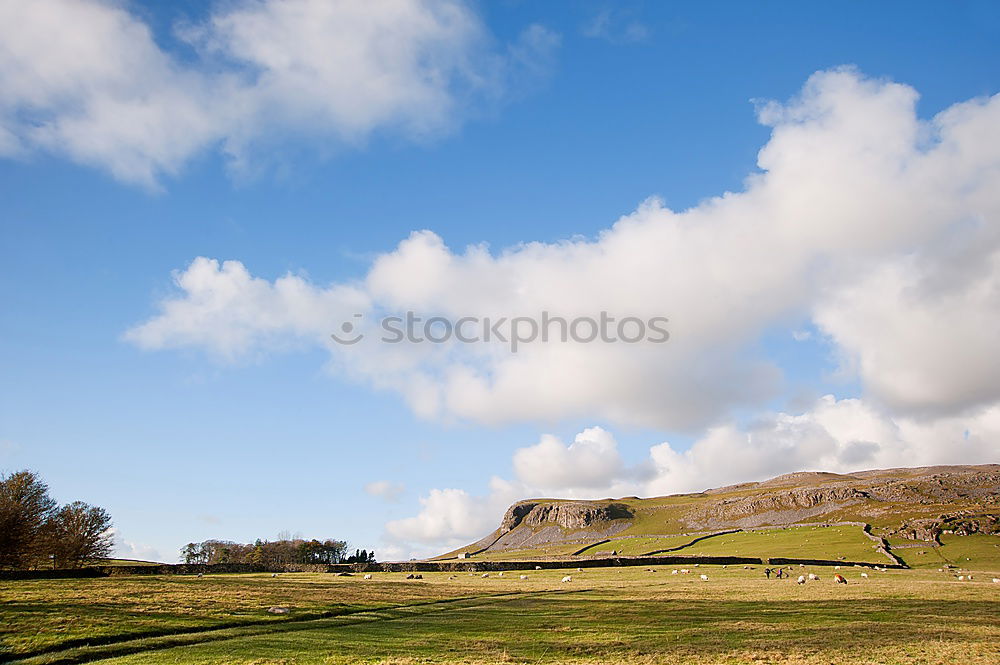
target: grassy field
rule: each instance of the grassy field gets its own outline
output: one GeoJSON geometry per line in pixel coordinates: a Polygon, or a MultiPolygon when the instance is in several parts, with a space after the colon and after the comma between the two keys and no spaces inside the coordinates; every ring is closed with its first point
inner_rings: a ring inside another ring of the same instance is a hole
{"type": "Polygon", "coordinates": [[[863,534],[860,526],[843,526],[817,527],[806,526],[743,532],[721,535],[700,541],[673,553],[680,555],[718,556],[725,555],[757,557],[786,557],[835,560],[841,558],[851,561],[887,563],[888,559],[874,551],[875,544],[863,534]]]}
{"type": "Polygon", "coordinates": [[[424,580],[407,581],[402,573],[376,573],[373,580],[324,574],[236,575],[0,582],[0,623],[7,658],[48,648],[50,652],[17,661],[26,664],[97,661],[134,665],[146,663],[226,663],[231,665],[377,663],[404,665],[419,663],[693,663],[967,663],[975,665],[1000,662],[1000,587],[984,569],[970,582],[933,570],[875,572],[844,568],[848,586],[833,584],[830,568],[800,568],[801,573],[816,572],[822,579],[799,586],[790,580],[765,580],[761,568],[700,566],[685,576],[667,567],[572,570],[572,582],[561,583],[565,570],[529,571],[482,578],[477,574],[424,573],[424,580]],[[292,608],[289,615],[272,616],[265,610],[276,603],[292,608]],[[85,647],[77,640],[100,636],[85,647]]]}
{"type": "Polygon", "coordinates": [[[675,535],[662,537],[650,536],[621,538],[605,543],[592,546],[581,552],[581,555],[594,555],[602,551],[616,551],[619,555],[630,556],[637,556],[660,550],[679,547],[689,543],[697,536],[685,535],[675,535]]]}

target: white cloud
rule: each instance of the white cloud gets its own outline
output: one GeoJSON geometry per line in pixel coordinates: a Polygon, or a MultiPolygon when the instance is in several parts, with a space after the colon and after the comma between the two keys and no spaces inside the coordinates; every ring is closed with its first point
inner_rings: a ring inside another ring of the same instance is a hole
{"type": "Polygon", "coordinates": [[[234,168],[248,169],[254,145],[297,137],[318,138],[323,150],[360,142],[379,127],[417,138],[448,131],[475,100],[498,98],[504,94],[503,86],[549,56],[555,38],[540,26],[530,26],[508,54],[490,46],[490,38],[477,16],[460,0],[394,0],[390,2],[303,0],[245,0],[219,4],[203,23],[181,25],[172,37],[179,47],[169,51],[158,43],[148,24],[122,4],[108,0],[8,0],[0,8],[0,155],[27,155],[39,149],[105,169],[119,179],[156,188],[162,176],[175,174],[197,154],[220,146],[234,168]]]}
{"type": "Polygon", "coordinates": [[[299,343],[326,343],[337,373],[401,395],[419,416],[489,423],[585,418],[620,424],[694,430],[725,419],[735,408],[758,408],[781,391],[781,372],[756,344],[763,333],[810,316],[817,331],[830,338],[873,402],[913,415],[951,416],[999,400],[997,328],[1000,236],[1000,97],[964,102],[924,122],[915,115],[915,90],[843,69],[816,73],[790,103],[759,103],[759,118],[774,129],[758,158],[763,171],[748,178],[744,192],[726,193],[679,213],[652,199],[594,238],[518,245],[495,253],[479,245],[455,252],[431,231],[418,231],[374,260],[363,282],[317,286],[300,276],[285,276],[272,283],[252,276],[238,261],[219,266],[202,258],[176,276],[181,292],[161,303],[162,312],[129,332],[128,338],[146,348],[201,347],[231,358],[299,343]],[[664,344],[528,344],[513,354],[502,344],[378,344],[374,322],[381,313],[407,311],[450,318],[536,316],[545,310],[559,316],[669,317],[670,342],[664,344]],[[361,344],[341,348],[325,338],[354,313],[365,314],[360,329],[371,334],[361,344]]]}
{"type": "Polygon", "coordinates": [[[631,17],[629,12],[618,10],[604,9],[593,16],[583,27],[582,32],[584,36],[604,40],[614,44],[625,44],[643,42],[649,37],[649,28],[638,20],[631,17]]]}
{"type": "Polygon", "coordinates": [[[544,435],[536,445],[517,450],[512,458],[516,476],[520,482],[545,494],[549,489],[562,495],[575,495],[581,492],[607,487],[622,474],[624,467],[615,439],[610,433],[599,427],[592,427],[576,435],[573,442],[566,445],[553,435],[544,435]]]}
{"type": "Polygon", "coordinates": [[[163,560],[159,552],[151,546],[145,544],[127,541],[117,529],[110,529],[113,536],[113,542],[114,546],[113,555],[118,558],[139,560],[142,561],[161,561],[163,560]]]}
{"type": "Polygon", "coordinates": [[[484,497],[473,496],[461,489],[433,489],[419,500],[423,509],[413,517],[390,521],[385,526],[388,541],[394,543],[405,543],[410,547],[422,545],[425,551],[440,547],[456,547],[480,538],[497,527],[499,516],[513,498],[509,485],[500,479],[493,479],[491,495],[484,497]]]}
{"type": "Polygon", "coordinates": [[[368,483],[364,486],[364,491],[368,494],[391,502],[398,501],[399,497],[405,490],[404,485],[385,480],[381,480],[368,483]]]}
{"type": "Polygon", "coordinates": [[[462,489],[431,490],[416,516],[386,524],[386,539],[415,556],[437,554],[474,541],[495,530],[506,507],[515,500],[543,497],[592,499],[632,495],[652,496],[699,491],[742,482],[763,480],[786,473],[807,470],[847,473],[864,469],[947,464],[995,463],[1000,429],[1000,404],[963,418],[944,418],[931,421],[892,417],[863,401],[825,396],[801,414],[775,413],[743,428],[730,424],[712,427],[687,450],[677,451],[667,442],[651,446],[648,459],[631,467],[624,464],[612,434],[598,427],[582,431],[568,447],[547,434],[538,444],[514,452],[515,480],[492,479],[489,494],[477,497],[462,489]]]}

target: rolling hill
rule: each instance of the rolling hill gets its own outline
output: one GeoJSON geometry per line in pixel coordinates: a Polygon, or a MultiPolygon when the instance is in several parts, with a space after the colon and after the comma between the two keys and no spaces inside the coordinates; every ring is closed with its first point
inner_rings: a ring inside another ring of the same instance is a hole
{"type": "Polygon", "coordinates": [[[954,565],[961,561],[1000,562],[1000,464],[969,466],[942,466],[865,471],[848,474],[805,472],[694,493],[651,498],[630,497],[598,500],[534,499],[516,502],[506,512],[496,530],[478,541],[433,559],[439,561],[458,559],[489,560],[574,559],[663,555],[772,557],[789,557],[919,566],[954,565]]]}

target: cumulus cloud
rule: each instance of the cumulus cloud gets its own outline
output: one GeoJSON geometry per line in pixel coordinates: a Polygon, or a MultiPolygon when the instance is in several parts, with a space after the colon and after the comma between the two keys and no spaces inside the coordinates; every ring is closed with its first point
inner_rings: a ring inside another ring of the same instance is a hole
{"type": "Polygon", "coordinates": [[[529,26],[520,40],[505,49],[493,44],[479,18],[460,0],[397,0],[377,3],[315,0],[246,0],[218,4],[203,23],[179,23],[170,37],[173,48],[162,46],[147,23],[121,3],[104,0],[10,0],[0,9],[0,155],[26,155],[42,150],[108,170],[119,179],[156,188],[162,176],[175,174],[196,154],[219,147],[237,170],[249,168],[256,144],[297,137],[316,138],[325,149],[358,143],[380,127],[418,138],[447,131],[476,100],[495,100],[504,94],[503,86],[549,59],[556,38],[540,26],[529,26]]]}
{"type": "Polygon", "coordinates": [[[364,491],[368,494],[391,502],[398,501],[399,497],[405,490],[404,485],[385,480],[381,480],[368,483],[364,486],[364,491]]]}
{"type": "Polygon", "coordinates": [[[326,345],[337,374],[400,394],[419,416],[489,423],[590,418],[603,422],[695,431],[723,420],[736,408],[759,408],[782,391],[781,370],[758,343],[764,333],[811,318],[811,329],[833,344],[847,373],[856,372],[868,399],[897,413],[944,417],[1000,401],[997,342],[1000,233],[1000,96],[959,103],[926,121],[915,115],[916,90],[896,82],[869,79],[849,68],[813,74],[797,96],[786,103],[757,102],[759,119],[773,130],[742,192],[729,192],[680,212],[653,198],[597,236],[552,243],[530,242],[494,252],[481,244],[454,251],[432,231],[418,231],[375,259],[363,279],[351,284],[318,285],[291,274],[272,281],[253,276],[242,263],[198,259],[175,276],[180,292],[161,303],[161,312],[129,331],[127,338],[146,348],[200,347],[230,357],[282,348],[292,342],[326,345]],[[519,316],[595,317],[603,310],[616,317],[669,317],[669,343],[533,343],[514,352],[497,343],[378,344],[378,316],[410,309],[427,316],[497,318],[519,316]],[[346,320],[368,335],[356,346],[339,346],[326,337],[346,320]]]}
{"type": "Polygon", "coordinates": [[[411,548],[417,547],[426,552],[438,547],[456,547],[482,537],[497,527],[499,516],[510,502],[516,499],[516,488],[499,478],[494,478],[491,483],[491,493],[486,496],[474,496],[461,489],[433,489],[424,497],[420,498],[421,510],[416,516],[387,522],[385,528],[387,541],[400,547],[402,543],[411,548]]]}
{"type": "Polygon", "coordinates": [[[386,539],[415,555],[436,554],[475,541],[495,529],[506,507],[515,500],[536,497],[594,499],[632,495],[653,496],[698,491],[748,481],[760,481],[786,473],[808,470],[848,473],[858,470],[944,464],[996,463],[996,442],[1000,434],[1000,406],[995,405],[965,417],[934,419],[894,418],[860,399],[837,399],[828,395],[816,401],[809,410],[796,414],[780,412],[764,416],[749,425],[726,424],[710,428],[688,450],[677,450],[668,441],[649,447],[648,458],[630,467],[624,463],[612,433],[597,427],[582,431],[569,446],[547,434],[535,445],[514,452],[514,479],[493,478],[487,495],[475,495],[461,489],[432,490],[421,502],[421,511],[413,517],[386,524],[386,539]]]}
{"type": "Polygon", "coordinates": [[[110,529],[113,537],[114,556],[118,558],[139,560],[144,561],[161,561],[163,560],[159,552],[151,546],[126,540],[122,534],[116,529],[110,529]]]}

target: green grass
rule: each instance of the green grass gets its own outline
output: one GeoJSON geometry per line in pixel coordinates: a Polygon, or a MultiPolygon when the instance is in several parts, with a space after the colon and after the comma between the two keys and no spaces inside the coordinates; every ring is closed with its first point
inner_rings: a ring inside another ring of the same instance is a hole
{"type": "Polygon", "coordinates": [[[348,584],[353,578],[342,578],[327,574],[283,574],[275,578],[263,575],[139,576],[61,580],[0,581],[0,654],[20,654],[59,647],[85,638],[110,639],[154,633],[217,628],[228,625],[274,623],[298,616],[353,611],[444,599],[463,595],[461,585],[439,586],[416,585],[401,578],[380,585],[348,584]],[[267,609],[277,604],[294,608],[290,616],[268,614],[267,609]]]}
{"type": "Polygon", "coordinates": [[[723,556],[727,555],[769,558],[779,557],[836,560],[841,557],[850,561],[889,563],[888,559],[874,550],[875,543],[867,538],[858,526],[845,526],[823,527],[794,527],[741,532],[711,537],[672,553],[678,555],[723,556]]]}
{"type": "Polygon", "coordinates": [[[615,550],[619,555],[630,556],[637,556],[660,550],[682,546],[691,542],[697,536],[685,535],[654,537],[639,536],[617,539],[606,543],[596,544],[580,553],[584,556],[595,555],[599,552],[615,550]]]}
{"type": "MultiPolygon", "coordinates": [[[[987,581],[960,583],[935,571],[893,571],[862,580],[855,568],[843,571],[853,582],[845,588],[829,583],[830,569],[807,567],[825,579],[801,587],[789,581],[764,580],[757,568],[702,566],[695,572],[709,575],[709,582],[663,569],[621,568],[573,572],[573,583],[560,584],[563,571],[528,571],[528,581],[508,572],[504,577],[429,573],[422,582],[405,582],[403,574],[377,574],[374,581],[317,574],[284,575],[276,579],[255,575],[6,582],[0,607],[5,643],[21,654],[41,644],[58,645],[73,636],[129,637],[154,626],[168,631],[193,627],[212,628],[230,622],[233,616],[250,619],[248,627],[144,639],[67,652],[78,657],[141,650],[114,663],[240,663],[455,662],[724,662],[852,662],[852,658],[875,656],[870,662],[992,662],[1000,632],[996,586],[987,581]],[[292,605],[291,621],[264,613],[270,603],[292,605]],[[339,611],[346,616],[295,622],[318,611],[339,611]],[[138,615],[147,621],[143,627],[128,623],[138,615]],[[865,634],[863,642],[837,636],[865,634]],[[367,608],[381,611],[346,615],[367,608]],[[26,605],[37,611],[25,617],[26,605]]],[[[67,656],[66,652],[35,658],[38,664],[67,656]]]]}
{"type": "Polygon", "coordinates": [[[938,568],[947,563],[965,569],[1000,571],[1000,536],[977,534],[962,536],[944,534],[940,538],[942,547],[929,547],[896,549],[892,552],[913,568],[938,568]]]}
{"type": "MultiPolygon", "coordinates": [[[[120,656],[104,662],[120,665],[225,663],[231,665],[380,663],[402,665],[421,663],[565,663],[651,665],[655,663],[728,663],[732,665],[862,663],[934,663],[993,664],[1000,658],[1000,596],[986,574],[977,582],[958,582],[954,577],[929,570],[874,572],[865,580],[855,568],[843,569],[851,584],[834,585],[827,567],[802,568],[801,572],[817,572],[822,580],[800,586],[789,580],[765,580],[759,565],[750,571],[740,567],[701,566],[690,575],[672,575],[669,568],[611,568],[572,572],[573,582],[560,583],[564,571],[529,571],[527,581],[509,572],[503,577],[425,572],[422,582],[403,582],[401,574],[377,574],[373,581],[316,574],[294,575],[292,598],[305,594],[321,607],[323,599],[353,599],[355,605],[382,605],[384,609],[315,620],[294,621],[299,604],[289,619],[231,629],[135,640],[56,652],[27,661],[25,665],[120,656]],[[423,604],[404,606],[407,593],[424,598],[423,604]]],[[[46,589],[51,614],[87,616],[94,607],[107,605],[107,590],[96,590],[80,580],[60,580],[61,586],[46,589]]],[[[262,579],[248,575],[201,579],[220,583],[214,594],[215,611],[259,605],[262,579]]],[[[128,585],[131,595],[155,596],[162,589],[163,579],[119,578],[104,581],[128,585]]],[[[196,607],[199,587],[182,579],[170,604],[196,607]]],[[[17,613],[6,602],[2,606],[5,620],[17,613]]],[[[184,615],[183,607],[173,607],[173,615],[184,615]]],[[[18,634],[33,629],[21,623],[18,634]]],[[[112,625],[121,618],[106,617],[112,625]]]]}

